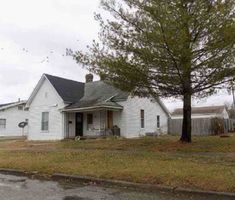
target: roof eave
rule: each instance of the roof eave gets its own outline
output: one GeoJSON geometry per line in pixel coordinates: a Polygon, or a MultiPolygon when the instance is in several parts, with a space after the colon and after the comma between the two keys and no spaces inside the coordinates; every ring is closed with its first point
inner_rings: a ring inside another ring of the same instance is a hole
{"type": "Polygon", "coordinates": [[[123,107],[121,106],[106,106],[102,105],[100,106],[93,106],[87,107],[75,108],[67,109],[65,108],[60,111],[65,112],[69,112],[84,111],[99,110],[106,109],[121,110],[123,110],[123,107]]]}
{"type": "Polygon", "coordinates": [[[22,101],[20,102],[13,103],[11,104],[6,106],[0,107],[0,110],[4,110],[12,107],[18,106],[24,104],[28,103],[26,102],[28,101],[22,101]]]}

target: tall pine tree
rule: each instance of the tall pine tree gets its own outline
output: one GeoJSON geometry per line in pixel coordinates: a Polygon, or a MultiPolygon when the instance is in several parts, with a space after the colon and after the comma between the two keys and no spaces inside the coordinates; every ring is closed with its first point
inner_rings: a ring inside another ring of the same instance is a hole
{"type": "Polygon", "coordinates": [[[78,51],[73,55],[77,62],[81,63],[91,71],[102,76],[105,76],[107,81],[124,90],[132,92],[136,95],[142,96],[181,97],[184,103],[183,110],[183,123],[181,141],[186,142],[191,142],[191,100],[192,96],[204,96],[212,94],[218,87],[222,87],[229,81],[234,79],[235,71],[235,0],[115,0],[102,0],[101,5],[104,10],[110,13],[112,17],[108,20],[103,20],[100,14],[96,15],[96,19],[100,24],[99,41],[94,41],[92,45],[88,47],[88,52],[78,51]]]}

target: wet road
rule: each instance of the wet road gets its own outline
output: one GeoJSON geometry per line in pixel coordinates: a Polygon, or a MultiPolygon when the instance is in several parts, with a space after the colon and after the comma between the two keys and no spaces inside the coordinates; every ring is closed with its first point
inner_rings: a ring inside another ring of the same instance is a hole
{"type": "Polygon", "coordinates": [[[213,197],[209,197],[196,195],[187,195],[177,194],[162,192],[151,192],[120,188],[121,187],[106,187],[98,186],[83,184],[60,183],[52,181],[47,181],[35,180],[24,177],[5,175],[0,175],[0,200],[123,200],[187,200],[231,200],[232,198],[213,197]]]}

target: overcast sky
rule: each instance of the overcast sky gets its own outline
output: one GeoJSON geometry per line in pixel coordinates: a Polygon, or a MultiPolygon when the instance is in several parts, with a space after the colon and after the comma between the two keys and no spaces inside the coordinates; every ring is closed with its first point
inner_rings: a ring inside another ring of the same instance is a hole
{"type": "MultiPolygon", "coordinates": [[[[19,98],[23,99],[27,99],[43,73],[47,73],[80,81],[84,81],[84,78],[87,71],[76,64],[76,62],[69,57],[65,56],[65,48],[79,49],[84,48],[97,36],[99,28],[97,23],[94,19],[94,12],[102,12],[99,9],[99,0],[7,0],[0,0],[0,71],[0,104],[11,101],[15,101],[19,98]]],[[[192,103],[195,105],[211,105],[222,104],[226,101],[231,103],[232,97],[224,92],[222,94],[206,99],[200,101],[196,100],[192,103]]],[[[181,105],[180,101],[167,100],[165,103],[170,110],[181,105]]]]}

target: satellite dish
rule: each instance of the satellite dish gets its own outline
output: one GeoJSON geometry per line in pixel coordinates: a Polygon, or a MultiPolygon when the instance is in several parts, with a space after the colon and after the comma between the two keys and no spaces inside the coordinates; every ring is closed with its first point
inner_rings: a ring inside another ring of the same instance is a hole
{"type": "Polygon", "coordinates": [[[28,125],[28,122],[20,122],[18,125],[18,127],[23,128],[28,125]]]}

